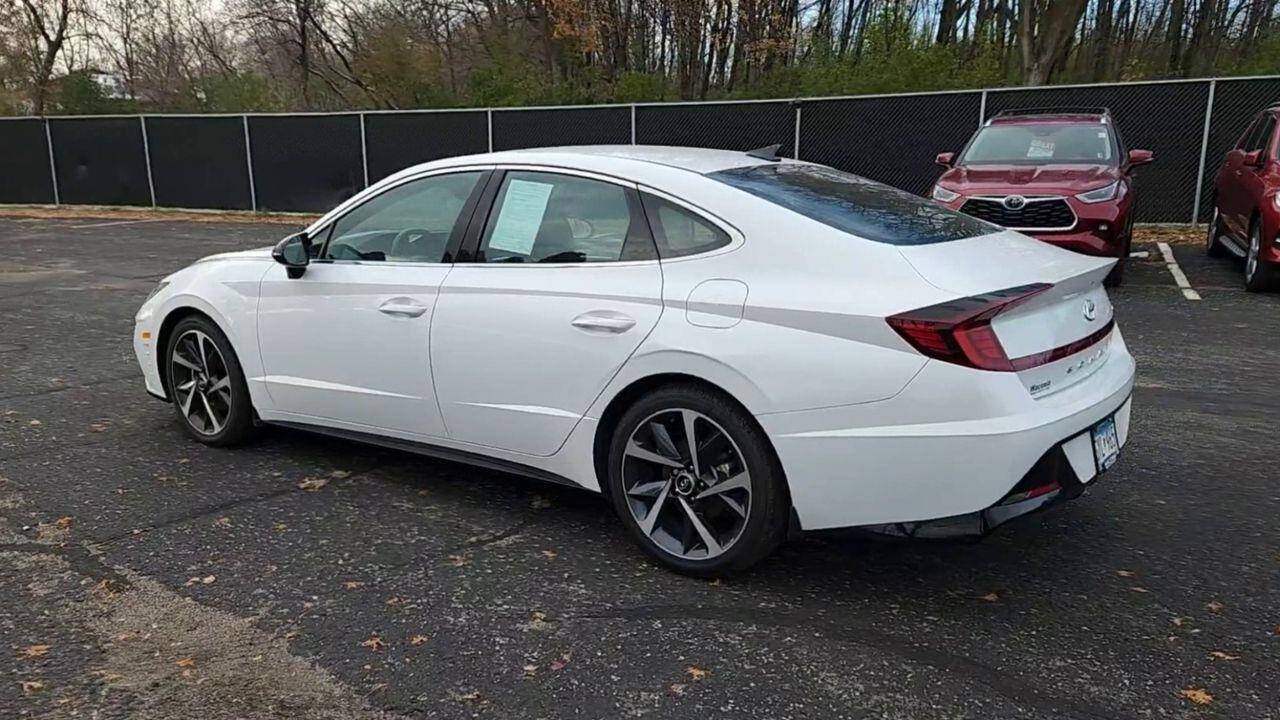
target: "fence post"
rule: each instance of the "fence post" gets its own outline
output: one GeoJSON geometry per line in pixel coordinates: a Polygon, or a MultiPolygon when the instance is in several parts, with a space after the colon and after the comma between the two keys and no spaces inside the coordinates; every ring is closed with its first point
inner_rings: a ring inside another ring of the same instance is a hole
{"type": "Polygon", "coordinates": [[[630,107],[630,141],[632,145],[636,145],[636,106],[633,102],[630,107]]]}
{"type": "Polygon", "coordinates": [[[52,184],[55,206],[61,205],[60,200],[59,188],[54,157],[53,145],[51,135],[48,117],[44,118],[44,126],[46,137],[52,184]]]}
{"type": "Polygon", "coordinates": [[[492,121],[493,117],[493,113],[492,108],[486,108],[487,122],[488,152],[493,152],[493,125],[492,121]]]}
{"type": "Polygon", "coordinates": [[[1193,225],[1198,224],[1203,185],[1213,108],[1217,81],[1213,78],[1210,82],[1202,133],[1202,143],[1197,176],[1193,209],[1191,221],[1193,225]]]}
{"type": "Polygon", "coordinates": [[[988,91],[985,88],[981,93],[979,119],[978,127],[981,128],[986,121],[985,113],[987,102],[988,91]]]}
{"type": "Polygon", "coordinates": [[[247,115],[242,115],[246,156],[246,163],[251,199],[251,209],[257,213],[258,207],[253,172],[253,165],[251,151],[250,135],[247,115]]]}
{"type": "Polygon", "coordinates": [[[801,111],[801,104],[799,100],[794,101],[795,106],[794,123],[793,155],[794,159],[799,160],[800,154],[801,111]]]}
{"type": "Polygon", "coordinates": [[[149,147],[149,141],[145,119],[145,116],[139,115],[140,126],[142,137],[151,204],[153,208],[157,206],[149,147]]]}
{"type": "Polygon", "coordinates": [[[360,127],[360,133],[362,157],[364,187],[368,188],[369,184],[368,162],[366,136],[365,113],[359,113],[360,127]]]}

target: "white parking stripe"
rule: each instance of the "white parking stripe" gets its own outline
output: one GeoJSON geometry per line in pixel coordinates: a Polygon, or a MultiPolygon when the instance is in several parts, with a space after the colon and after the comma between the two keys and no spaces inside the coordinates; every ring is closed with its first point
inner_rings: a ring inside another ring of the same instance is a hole
{"type": "Polygon", "coordinates": [[[1185,298],[1189,300],[1201,300],[1201,296],[1191,287],[1187,278],[1175,259],[1173,252],[1168,243],[1162,242],[1158,242],[1157,244],[1167,266],[1177,285],[1182,291],[1185,298]]]}
{"type": "Polygon", "coordinates": [[[166,219],[158,218],[156,219],[146,219],[132,220],[116,221],[99,223],[83,225],[73,226],[69,229],[82,229],[103,227],[132,224],[161,222],[166,219]]]}

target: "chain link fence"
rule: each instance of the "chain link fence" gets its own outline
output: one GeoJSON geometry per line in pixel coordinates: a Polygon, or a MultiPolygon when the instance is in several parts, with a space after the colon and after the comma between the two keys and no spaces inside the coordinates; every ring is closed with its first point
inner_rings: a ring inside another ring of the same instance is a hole
{"type": "Polygon", "coordinates": [[[1110,107],[1127,147],[1154,150],[1156,163],[1138,170],[1139,222],[1201,222],[1208,214],[1216,168],[1257,111],[1280,100],[1280,76],[1262,77],[783,100],[644,104],[565,107],[278,114],[101,116],[0,119],[0,203],[114,205],[315,212],[326,210],[369,184],[404,167],[438,158],[496,150],[558,145],[629,143],[696,146],[740,150],[781,143],[781,154],[830,165],[923,195],[942,171],[932,161],[939,152],[958,151],[980,124],[1001,110],[1030,106],[1073,105],[1110,107]]]}

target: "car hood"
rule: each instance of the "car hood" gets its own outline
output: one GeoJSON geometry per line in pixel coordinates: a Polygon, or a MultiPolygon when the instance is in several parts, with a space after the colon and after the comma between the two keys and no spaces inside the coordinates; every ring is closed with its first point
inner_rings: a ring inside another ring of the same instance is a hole
{"type": "Polygon", "coordinates": [[[257,248],[247,250],[219,253],[203,257],[195,262],[199,263],[212,261],[233,260],[255,260],[271,259],[271,254],[274,247],[268,246],[267,247],[257,248]]]}
{"type": "Polygon", "coordinates": [[[958,166],[945,172],[938,182],[946,188],[966,194],[1023,195],[1074,194],[1105,186],[1121,178],[1119,168],[1105,165],[1087,165],[1071,164],[1034,166],[1014,165],[986,165],[958,166]]]}

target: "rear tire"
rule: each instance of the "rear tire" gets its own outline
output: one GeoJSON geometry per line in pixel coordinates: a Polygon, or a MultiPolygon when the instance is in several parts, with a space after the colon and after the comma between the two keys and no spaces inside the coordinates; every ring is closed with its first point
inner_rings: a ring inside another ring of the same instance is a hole
{"type": "Polygon", "coordinates": [[[682,383],[660,388],[641,398],[620,417],[609,447],[607,485],[614,508],[632,536],[651,557],[682,573],[701,577],[726,576],[746,569],[771,553],[784,539],[790,515],[784,474],[767,437],[751,416],[725,395],[696,384],[682,383]],[[694,427],[697,460],[689,454],[688,427],[694,427]]]}
{"type": "Polygon", "coordinates": [[[1262,233],[1260,220],[1255,218],[1251,224],[1249,246],[1245,263],[1245,289],[1249,292],[1266,292],[1275,287],[1277,271],[1274,266],[1262,259],[1261,254],[1261,237],[1262,233]]]}
{"type": "Polygon", "coordinates": [[[1227,257],[1229,253],[1222,245],[1219,238],[1223,232],[1218,209],[1215,202],[1213,214],[1208,224],[1206,235],[1206,253],[1209,257],[1218,258],[1227,257]]]}
{"type": "Polygon", "coordinates": [[[246,441],[254,433],[253,409],[242,369],[228,339],[214,323],[203,316],[193,315],[179,321],[170,333],[165,350],[165,370],[170,398],[184,430],[199,442],[213,446],[230,446],[246,441]]]}
{"type": "Polygon", "coordinates": [[[1115,266],[1108,274],[1104,280],[1104,287],[1118,287],[1122,284],[1126,266],[1128,264],[1131,251],[1131,232],[1130,236],[1126,238],[1120,255],[1115,266]]]}

